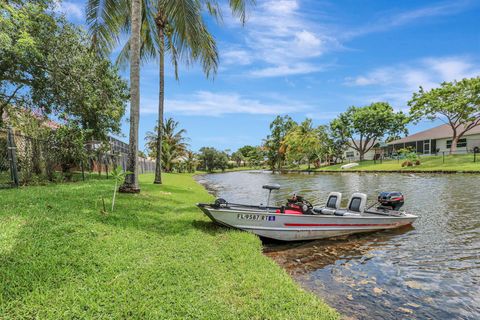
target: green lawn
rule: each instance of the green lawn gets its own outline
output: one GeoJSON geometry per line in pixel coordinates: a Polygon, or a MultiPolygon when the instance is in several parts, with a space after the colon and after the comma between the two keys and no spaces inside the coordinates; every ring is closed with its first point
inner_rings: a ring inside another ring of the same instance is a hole
{"type": "Polygon", "coordinates": [[[381,163],[374,163],[374,161],[365,161],[359,162],[359,166],[354,167],[350,169],[343,169],[339,168],[344,164],[322,167],[315,171],[394,171],[476,171],[480,172],[480,155],[477,155],[477,162],[473,162],[473,154],[466,154],[464,155],[446,155],[444,164],[442,156],[430,156],[420,157],[421,165],[417,166],[402,168],[401,165],[404,160],[385,160],[381,163]]]}
{"type": "Polygon", "coordinates": [[[194,206],[197,201],[211,201],[211,196],[187,174],[165,175],[163,186],[152,185],[153,175],[141,176],[142,193],[137,195],[119,195],[115,213],[101,214],[101,196],[110,197],[113,180],[91,180],[83,182],[0,190],[0,319],[220,319],[331,319],[339,317],[337,313],[312,294],[304,291],[278,266],[263,254],[260,240],[252,234],[216,227],[194,206]]]}

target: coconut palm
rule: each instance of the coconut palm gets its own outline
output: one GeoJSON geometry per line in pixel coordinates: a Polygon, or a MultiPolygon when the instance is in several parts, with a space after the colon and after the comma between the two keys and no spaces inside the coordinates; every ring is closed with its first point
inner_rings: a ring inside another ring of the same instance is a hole
{"type": "MultiPolygon", "coordinates": [[[[157,135],[157,145],[162,146],[162,125],[164,109],[164,61],[165,53],[169,51],[175,70],[175,76],[178,77],[177,69],[179,59],[189,64],[196,61],[200,62],[207,76],[217,71],[218,56],[214,39],[208,31],[202,17],[202,12],[206,11],[218,20],[221,19],[220,4],[215,0],[141,0],[143,4],[143,10],[141,16],[141,57],[145,60],[157,55],[159,56],[160,89],[159,94],[159,123],[157,135]]],[[[92,42],[99,52],[108,54],[119,41],[121,34],[129,31],[131,21],[128,6],[128,0],[115,1],[111,0],[89,0],[87,7],[87,19],[92,35],[92,42]]],[[[247,3],[254,4],[255,0],[230,0],[229,4],[233,14],[239,17],[243,24],[245,20],[247,3]]],[[[130,54],[130,48],[134,48],[130,43],[134,38],[130,36],[119,56],[118,61],[125,61],[130,54]]],[[[161,162],[157,160],[156,168],[155,183],[161,183],[161,162]]],[[[138,118],[136,122],[136,132],[132,132],[132,124],[135,124],[131,117],[131,142],[138,141],[138,118]]],[[[157,147],[157,159],[161,159],[162,148],[157,147]]],[[[133,57],[129,58],[133,61],[133,57]]]]}
{"type": "Polygon", "coordinates": [[[137,161],[140,96],[140,65],[141,57],[146,55],[146,53],[153,54],[153,43],[142,41],[148,37],[144,34],[149,31],[145,27],[145,14],[150,0],[124,0],[120,1],[108,0],[89,0],[87,7],[87,21],[91,35],[92,47],[100,54],[107,56],[120,41],[121,34],[130,34],[127,44],[129,55],[124,57],[130,61],[130,124],[129,147],[127,166],[129,173],[125,176],[125,180],[119,191],[122,192],[140,192],[138,181],[138,170],[137,161]],[[145,46],[150,50],[145,50],[145,46]]]}
{"type": "MultiPolygon", "coordinates": [[[[162,157],[160,160],[165,171],[169,172],[172,171],[173,163],[186,155],[187,148],[186,137],[185,139],[186,129],[178,129],[179,122],[171,118],[164,120],[162,130],[163,134],[162,145],[162,157]]],[[[146,133],[145,141],[150,151],[150,155],[154,157],[158,156],[157,145],[157,138],[158,126],[156,126],[153,133],[150,131],[146,133]]]]}
{"type": "Polygon", "coordinates": [[[132,0],[131,11],[131,26],[130,49],[131,53],[130,58],[130,122],[129,149],[129,153],[127,165],[127,170],[130,173],[125,176],[125,181],[119,190],[122,192],[132,192],[136,193],[141,191],[138,184],[138,170],[137,161],[138,139],[139,114],[140,100],[140,32],[141,24],[140,20],[142,9],[141,0],[132,0]]]}
{"type": "Polygon", "coordinates": [[[187,150],[185,154],[185,162],[187,171],[191,173],[195,172],[197,164],[197,161],[195,153],[193,151],[187,150]]]}

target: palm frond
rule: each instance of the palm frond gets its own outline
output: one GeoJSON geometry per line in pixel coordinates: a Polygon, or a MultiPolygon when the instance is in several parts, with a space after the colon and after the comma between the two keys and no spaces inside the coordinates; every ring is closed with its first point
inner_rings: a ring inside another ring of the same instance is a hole
{"type": "Polygon", "coordinates": [[[87,2],[86,13],[86,19],[92,43],[92,47],[101,55],[107,56],[119,42],[121,31],[121,26],[125,18],[126,12],[129,12],[129,0],[90,0],[87,2]]]}
{"type": "Polygon", "coordinates": [[[242,24],[245,24],[247,15],[247,6],[253,6],[257,3],[256,2],[255,0],[229,0],[229,4],[233,15],[239,18],[242,24]]]}
{"type": "MultiPolygon", "coordinates": [[[[141,55],[143,63],[157,56],[159,52],[157,26],[154,18],[160,13],[164,14],[167,18],[170,31],[166,33],[166,51],[170,56],[171,62],[174,67],[176,80],[178,78],[178,66],[180,62],[190,65],[196,62],[200,64],[207,78],[218,71],[218,51],[214,37],[210,33],[202,16],[202,12],[206,11],[219,22],[223,19],[219,0],[142,0],[141,55]]],[[[120,43],[122,36],[130,34],[130,0],[87,0],[87,23],[92,43],[92,47],[100,54],[107,56],[111,53],[115,46],[120,43]]],[[[255,0],[228,0],[233,15],[240,18],[241,22],[245,23],[248,7],[255,4],[255,0]]],[[[117,64],[125,67],[129,58],[129,39],[124,44],[117,58],[117,64]]]]}

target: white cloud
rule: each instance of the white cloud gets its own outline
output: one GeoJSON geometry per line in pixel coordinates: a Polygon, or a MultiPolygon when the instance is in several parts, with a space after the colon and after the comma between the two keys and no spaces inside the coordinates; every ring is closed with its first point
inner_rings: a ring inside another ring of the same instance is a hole
{"type": "Polygon", "coordinates": [[[299,64],[285,65],[280,65],[272,67],[263,68],[256,70],[250,72],[250,75],[254,77],[273,77],[293,75],[300,74],[306,74],[314,72],[320,71],[324,68],[317,65],[305,63],[297,63],[299,64]]]}
{"type": "Polygon", "coordinates": [[[480,63],[468,57],[444,57],[442,58],[427,58],[392,66],[378,68],[359,76],[345,78],[345,84],[349,86],[363,87],[367,87],[370,91],[374,89],[375,93],[369,92],[364,98],[365,102],[382,101],[387,101],[391,103],[395,106],[405,106],[407,101],[412,97],[412,93],[418,90],[420,86],[427,90],[438,86],[441,82],[459,80],[480,75],[480,63]]]}
{"type": "Polygon", "coordinates": [[[471,61],[467,59],[455,58],[429,58],[424,61],[429,67],[440,75],[443,80],[450,81],[455,79],[459,80],[463,78],[468,78],[480,75],[480,69],[478,65],[476,67],[471,61]]]}
{"type": "Polygon", "coordinates": [[[457,1],[440,3],[394,14],[390,13],[381,15],[382,17],[373,22],[353,28],[343,34],[343,38],[351,38],[364,35],[375,32],[384,32],[390,29],[406,25],[410,25],[418,21],[425,21],[429,18],[456,14],[466,9],[471,5],[471,1],[465,0],[461,0],[457,1]]]}
{"type": "Polygon", "coordinates": [[[389,21],[390,26],[396,26],[408,24],[415,20],[425,19],[430,17],[450,15],[457,13],[465,9],[470,3],[470,1],[463,1],[459,1],[449,2],[440,3],[401,13],[392,17],[389,21]]]}
{"type": "MultiPolygon", "coordinates": [[[[270,102],[263,102],[259,100],[242,96],[237,93],[217,93],[209,91],[197,91],[194,94],[181,99],[167,99],[165,105],[169,112],[187,115],[212,116],[220,116],[226,114],[256,114],[273,115],[303,111],[309,109],[309,106],[295,102],[287,101],[280,99],[275,99],[270,102]]],[[[142,104],[142,113],[157,114],[157,106],[156,101],[152,101],[144,100],[142,104]]]]}
{"type": "Polygon", "coordinates": [[[55,8],[54,10],[59,13],[65,14],[65,15],[68,19],[77,20],[82,20],[84,17],[84,11],[83,5],[80,4],[67,1],[62,1],[58,0],[60,1],[56,1],[55,8]]]}
{"type": "Polygon", "coordinates": [[[386,67],[381,67],[362,75],[346,78],[346,84],[352,86],[371,86],[375,85],[382,86],[399,86],[409,90],[415,90],[422,86],[427,89],[431,89],[444,81],[460,80],[464,78],[468,78],[480,74],[480,65],[473,62],[470,58],[464,57],[445,57],[443,58],[428,58],[417,61],[386,67]]]}
{"type": "Polygon", "coordinates": [[[299,5],[297,1],[285,0],[279,0],[274,3],[271,0],[270,3],[265,4],[268,6],[268,10],[281,14],[288,14],[293,12],[298,9],[299,5]],[[275,5],[270,5],[273,4],[275,5]]]}
{"type": "Polygon", "coordinates": [[[376,84],[389,83],[392,79],[392,74],[390,68],[380,68],[368,73],[369,74],[358,76],[352,79],[351,77],[346,79],[347,84],[352,85],[360,86],[364,86],[376,84]]]}
{"type": "Polygon", "coordinates": [[[230,49],[223,52],[222,52],[221,56],[222,60],[221,62],[222,64],[233,65],[231,64],[240,65],[247,65],[251,64],[253,59],[250,53],[245,50],[239,49],[230,49]]]}
{"type": "Polygon", "coordinates": [[[319,57],[331,48],[339,45],[334,37],[329,36],[322,26],[306,18],[307,14],[301,11],[300,3],[296,0],[269,0],[258,4],[249,18],[245,27],[241,29],[244,36],[244,47],[240,50],[227,51],[220,56],[230,63],[233,58],[237,58],[241,65],[255,63],[262,66],[260,70],[248,70],[245,74],[256,77],[272,77],[311,73],[323,70],[312,59],[319,57]],[[246,58],[247,54],[250,59],[246,58]]]}
{"type": "Polygon", "coordinates": [[[322,112],[318,112],[308,113],[307,112],[306,117],[309,118],[316,120],[332,120],[336,118],[339,114],[340,112],[329,111],[326,111],[322,112]]]}
{"type": "MultiPolygon", "coordinates": [[[[245,74],[256,77],[274,77],[313,73],[323,71],[322,67],[317,67],[320,58],[327,52],[344,48],[342,42],[347,42],[353,38],[375,32],[384,32],[394,28],[424,21],[432,17],[455,14],[464,10],[471,6],[471,1],[461,1],[440,3],[402,12],[383,12],[380,17],[364,24],[346,27],[339,24],[333,24],[329,14],[325,12],[317,12],[313,14],[303,9],[301,0],[267,0],[261,2],[253,9],[245,27],[241,29],[241,35],[244,39],[244,46],[240,49],[222,53],[227,65],[234,61],[243,66],[253,64],[260,66],[260,70],[250,70],[245,74]],[[315,16],[315,20],[311,17],[315,16]]],[[[231,26],[239,26],[230,19],[227,24],[231,26]]],[[[360,85],[367,79],[358,79],[360,85]]]]}

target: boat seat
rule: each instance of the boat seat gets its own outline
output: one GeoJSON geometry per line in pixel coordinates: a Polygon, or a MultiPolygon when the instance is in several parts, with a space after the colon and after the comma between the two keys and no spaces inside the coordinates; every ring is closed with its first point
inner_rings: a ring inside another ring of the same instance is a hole
{"type": "Polygon", "coordinates": [[[334,214],[337,209],[329,208],[322,208],[321,210],[321,214],[326,215],[334,215],[334,214]]]}
{"type": "Polygon", "coordinates": [[[342,198],[342,194],[339,192],[331,192],[328,197],[327,200],[325,207],[314,207],[313,210],[314,213],[317,214],[334,215],[335,211],[339,209],[340,207],[341,202],[342,198]]]}
{"type": "Polygon", "coordinates": [[[367,198],[366,194],[360,193],[353,193],[349,201],[346,209],[339,209],[334,211],[334,215],[339,216],[357,216],[364,212],[366,206],[367,198]]]}
{"type": "Polygon", "coordinates": [[[278,184],[266,184],[261,187],[264,189],[266,189],[271,191],[272,190],[279,190],[281,186],[278,184]]]}
{"type": "Polygon", "coordinates": [[[365,209],[367,201],[367,195],[363,193],[353,193],[348,203],[347,207],[347,211],[354,213],[359,214],[363,213],[365,209]]]}

